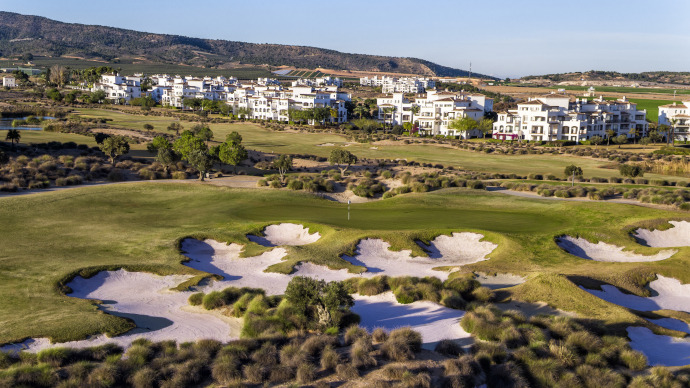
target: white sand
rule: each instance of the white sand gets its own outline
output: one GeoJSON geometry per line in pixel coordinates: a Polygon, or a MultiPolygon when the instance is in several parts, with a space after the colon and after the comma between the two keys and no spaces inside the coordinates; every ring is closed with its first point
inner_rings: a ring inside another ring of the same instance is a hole
{"type": "Polygon", "coordinates": [[[651,231],[646,229],[637,229],[634,236],[643,241],[650,247],[673,247],[690,246],[690,222],[686,221],[670,221],[668,222],[674,226],[672,228],[665,230],[655,230],[651,231]]]}
{"type": "MultiPolygon", "coordinates": [[[[114,343],[127,348],[136,338],[146,338],[153,341],[174,340],[179,342],[192,341],[203,338],[220,340],[224,342],[239,338],[239,325],[229,325],[230,318],[222,318],[215,314],[203,314],[189,311],[188,298],[193,292],[174,292],[169,289],[186,280],[190,276],[160,276],[144,273],[120,270],[101,272],[89,279],[78,277],[67,285],[74,291],[69,296],[86,299],[96,299],[104,301],[102,309],[114,315],[133,319],[138,328],[117,337],[109,338],[104,335],[98,335],[86,340],[67,342],[58,345],[79,348],[114,343]]],[[[44,338],[24,341],[23,343],[5,346],[1,350],[8,351],[23,349],[37,351],[51,346],[49,340],[44,338]]]]}
{"type": "Polygon", "coordinates": [[[594,244],[582,238],[575,238],[571,236],[565,236],[557,239],[557,245],[567,252],[584,259],[606,262],[644,262],[659,261],[667,259],[677,252],[677,250],[667,250],[661,251],[654,255],[647,256],[629,252],[623,252],[624,248],[602,242],[594,244]]]}
{"type": "Polygon", "coordinates": [[[471,342],[471,335],[460,327],[459,322],[465,311],[450,309],[429,301],[419,301],[408,304],[399,304],[391,291],[374,296],[368,296],[354,295],[355,305],[351,310],[361,316],[360,326],[364,327],[371,331],[376,328],[382,328],[388,331],[398,328],[408,326],[421,334],[425,348],[432,348],[439,341],[444,339],[459,340],[466,343],[471,342]]]}
{"type": "Polygon", "coordinates": [[[282,223],[280,224],[267,226],[263,232],[265,237],[250,235],[247,236],[249,240],[268,247],[281,246],[295,246],[304,245],[316,242],[321,237],[319,233],[309,234],[309,229],[301,225],[290,223],[282,223]]]}
{"type": "Polygon", "coordinates": [[[344,259],[355,265],[367,267],[367,272],[360,276],[369,277],[378,275],[399,276],[435,276],[442,280],[446,280],[451,272],[432,270],[436,267],[459,266],[485,260],[487,255],[497,247],[494,243],[478,241],[484,236],[472,233],[453,233],[452,237],[442,235],[433,240],[430,246],[423,246],[429,250],[430,257],[413,257],[410,250],[403,250],[398,252],[390,250],[390,244],[379,239],[363,239],[357,246],[355,257],[343,256],[344,259]]]}
{"type": "Polygon", "coordinates": [[[477,273],[475,279],[481,283],[481,285],[491,289],[498,289],[510,287],[518,285],[523,283],[527,280],[525,278],[517,275],[506,273],[501,273],[493,275],[488,275],[481,273],[477,273]]]}
{"type": "Polygon", "coordinates": [[[658,335],[654,334],[650,329],[643,327],[628,327],[627,330],[631,348],[639,351],[645,354],[648,359],[650,365],[675,366],[684,366],[690,364],[690,339],[681,339],[668,336],[658,335]]]}
{"type": "Polygon", "coordinates": [[[602,291],[596,290],[592,290],[581,287],[584,290],[600,298],[612,303],[628,308],[641,311],[652,311],[664,309],[688,312],[690,312],[690,284],[681,284],[679,280],[658,275],[656,280],[650,282],[649,287],[653,290],[655,295],[647,298],[621,292],[618,288],[610,285],[602,285],[602,291]]]}

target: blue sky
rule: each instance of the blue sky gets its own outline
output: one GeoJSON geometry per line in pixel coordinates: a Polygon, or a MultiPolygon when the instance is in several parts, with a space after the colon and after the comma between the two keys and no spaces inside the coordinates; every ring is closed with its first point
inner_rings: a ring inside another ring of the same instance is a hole
{"type": "Polygon", "coordinates": [[[423,58],[448,66],[467,69],[470,61],[474,71],[501,77],[508,77],[573,71],[602,70],[633,72],[658,70],[690,71],[690,30],[687,17],[690,13],[690,0],[567,1],[520,0],[472,1],[459,0],[397,1],[377,0],[313,1],[309,0],[291,1],[258,0],[252,1],[185,1],[123,0],[116,2],[97,0],[34,0],[30,1],[0,0],[0,10],[43,16],[66,22],[104,25],[151,32],[261,43],[275,43],[314,46],[347,52],[423,58]]]}

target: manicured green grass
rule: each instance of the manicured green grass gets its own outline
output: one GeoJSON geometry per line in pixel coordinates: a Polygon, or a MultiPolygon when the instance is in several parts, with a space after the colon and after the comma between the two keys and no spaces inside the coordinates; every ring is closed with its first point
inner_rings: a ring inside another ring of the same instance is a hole
{"type": "MultiPolygon", "coordinates": [[[[266,249],[248,241],[244,234],[258,231],[268,224],[283,222],[303,223],[324,236],[314,244],[289,248],[287,260],[271,269],[287,273],[296,262],[307,260],[357,272],[361,270],[340,259],[339,255],[352,251],[357,241],[365,237],[380,237],[391,243],[394,249],[411,249],[416,254],[422,253],[413,239],[428,240],[441,233],[475,230],[500,246],[490,255],[490,260],[463,267],[467,270],[516,273],[526,275],[546,274],[579,276],[612,283],[640,293],[640,283],[630,273],[662,273],[690,283],[688,267],[690,248],[684,248],[670,260],[653,263],[601,263],[579,259],[565,253],[554,244],[554,237],[563,234],[579,235],[620,245],[648,254],[659,250],[637,245],[627,233],[630,226],[656,219],[683,218],[688,214],[609,203],[587,203],[518,198],[495,193],[462,189],[447,189],[432,193],[400,195],[389,200],[353,205],[348,221],[347,205],[285,190],[230,189],[196,184],[179,184],[159,182],[89,187],[17,197],[0,198],[0,275],[0,343],[31,337],[47,336],[57,340],[75,339],[99,332],[119,333],[130,328],[126,321],[97,311],[93,303],[63,296],[56,285],[78,271],[122,267],[159,273],[201,273],[179,264],[184,258],[177,249],[180,239],[189,236],[247,243],[247,254],[255,254],[266,249]]],[[[550,302],[557,307],[592,316],[579,302],[585,292],[573,287],[568,295],[561,295],[554,303],[547,288],[537,287],[529,292],[530,297],[550,302]]],[[[604,321],[611,323],[631,322],[631,316],[613,307],[604,321]]]]}
{"type": "MultiPolygon", "coordinates": [[[[45,143],[54,141],[63,143],[70,142],[74,142],[78,144],[85,144],[91,147],[97,145],[93,137],[69,133],[62,133],[38,131],[23,131],[19,131],[21,136],[20,144],[28,144],[45,143]]],[[[0,141],[4,141],[8,131],[6,130],[0,130],[0,141]]]]}
{"type": "MultiPolygon", "coordinates": [[[[654,88],[640,87],[638,88],[630,87],[597,86],[596,87],[596,93],[603,92],[625,93],[644,94],[668,94],[673,95],[674,91],[679,95],[690,94],[690,90],[686,89],[672,89],[654,88]]],[[[557,86],[551,86],[546,88],[553,89],[562,89],[580,91],[586,91],[590,86],[567,86],[559,85],[557,86]]],[[[510,85],[513,86],[521,86],[519,85],[510,85]]]]}
{"type": "Polygon", "coordinates": [[[646,118],[650,121],[654,122],[658,122],[659,106],[669,104],[671,104],[675,101],[669,100],[662,100],[640,99],[630,99],[630,101],[637,104],[637,109],[640,110],[646,109],[647,113],[646,118]]]}

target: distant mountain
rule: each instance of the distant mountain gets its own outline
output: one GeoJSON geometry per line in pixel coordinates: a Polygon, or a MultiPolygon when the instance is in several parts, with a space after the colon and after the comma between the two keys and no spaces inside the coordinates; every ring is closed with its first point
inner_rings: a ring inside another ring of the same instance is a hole
{"type": "MultiPolygon", "coordinates": [[[[313,69],[319,67],[337,70],[375,71],[407,73],[431,76],[463,77],[468,75],[467,71],[444,66],[420,59],[344,53],[333,50],[302,46],[271,44],[259,44],[231,41],[193,38],[175,35],[158,34],[101,26],[65,23],[42,17],[0,12],[0,55],[7,57],[18,56],[28,53],[40,56],[71,56],[87,59],[111,61],[115,59],[143,61],[155,63],[180,64],[213,68],[230,68],[243,64],[279,66],[290,66],[313,69]]],[[[473,76],[492,78],[481,74],[473,73],[473,76]]]]}

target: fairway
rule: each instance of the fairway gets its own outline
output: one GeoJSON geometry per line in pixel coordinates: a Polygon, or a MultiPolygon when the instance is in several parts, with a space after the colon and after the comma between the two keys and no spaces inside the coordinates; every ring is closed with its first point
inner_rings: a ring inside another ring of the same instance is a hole
{"type": "MultiPolygon", "coordinates": [[[[626,275],[630,270],[660,272],[689,283],[690,273],[687,269],[690,248],[682,248],[676,256],[662,262],[635,264],[601,263],[578,259],[565,253],[554,244],[554,237],[562,234],[579,235],[629,247],[642,254],[652,254],[658,249],[639,246],[627,235],[626,228],[642,221],[663,218],[684,219],[688,214],[610,203],[551,201],[513,197],[469,189],[448,189],[431,193],[401,195],[389,200],[353,205],[348,221],[346,205],[305,194],[280,190],[227,189],[198,184],[154,182],[91,187],[17,197],[0,198],[0,245],[0,343],[32,337],[50,337],[56,340],[76,339],[102,332],[113,334],[125,331],[131,326],[122,319],[98,312],[91,302],[62,295],[57,286],[58,282],[81,269],[125,268],[166,274],[175,273],[201,274],[179,263],[184,259],[176,246],[185,237],[209,238],[246,244],[245,252],[255,254],[267,249],[246,240],[245,234],[259,230],[268,224],[283,222],[303,223],[324,236],[314,244],[289,248],[286,260],[271,269],[287,273],[295,263],[305,260],[338,268],[357,269],[338,257],[350,251],[360,238],[379,237],[391,243],[393,249],[411,249],[417,254],[423,254],[414,239],[428,240],[440,234],[455,231],[471,231],[481,233],[499,246],[489,260],[462,267],[466,270],[534,275],[539,273],[566,274],[596,278],[631,290],[637,285],[626,275]]],[[[630,314],[604,305],[581,307],[571,297],[562,296],[554,305],[590,316],[608,316],[607,322],[631,321],[630,314]]],[[[536,297],[545,299],[553,290],[541,289],[536,297]]]]}

